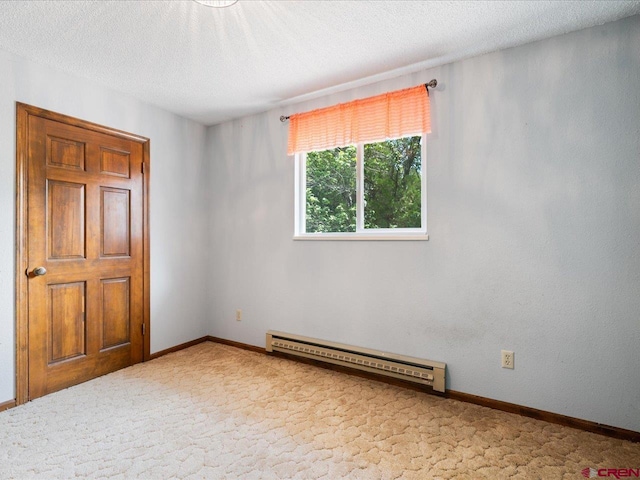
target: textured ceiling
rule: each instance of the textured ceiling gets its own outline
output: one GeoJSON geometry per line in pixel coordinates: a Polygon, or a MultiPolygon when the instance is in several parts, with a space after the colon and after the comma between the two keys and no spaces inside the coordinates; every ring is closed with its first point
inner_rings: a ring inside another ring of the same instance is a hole
{"type": "Polygon", "coordinates": [[[615,20],[640,13],[640,1],[313,1],[309,0],[267,1],[241,0],[233,6],[221,9],[209,8],[191,1],[4,1],[0,2],[0,49],[91,80],[208,125],[302,99],[395,76],[615,20]]]}

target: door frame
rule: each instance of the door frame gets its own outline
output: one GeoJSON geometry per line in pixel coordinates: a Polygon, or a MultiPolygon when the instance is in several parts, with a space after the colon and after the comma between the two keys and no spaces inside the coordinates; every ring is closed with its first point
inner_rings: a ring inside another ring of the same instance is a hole
{"type": "Polygon", "coordinates": [[[15,321],[16,349],[16,406],[29,401],[29,340],[28,283],[26,273],[29,267],[28,244],[27,190],[28,186],[28,133],[29,117],[34,116],[121,138],[141,144],[143,152],[143,183],[142,187],[143,205],[143,361],[150,360],[150,249],[149,204],[150,154],[150,140],[144,137],[22,103],[16,102],[16,247],[15,307],[16,317],[15,321]]]}

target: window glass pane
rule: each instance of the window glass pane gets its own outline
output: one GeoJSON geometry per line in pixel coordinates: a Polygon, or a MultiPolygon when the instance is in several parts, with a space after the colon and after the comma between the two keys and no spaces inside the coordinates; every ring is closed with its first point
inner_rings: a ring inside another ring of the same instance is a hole
{"type": "Polygon", "coordinates": [[[306,233],[335,232],[355,232],[356,228],[356,146],[351,146],[316,152],[307,153],[306,170],[306,233]]]}
{"type": "Polygon", "coordinates": [[[415,136],[368,144],[364,148],[364,220],[365,228],[421,228],[421,136],[415,136]]]}

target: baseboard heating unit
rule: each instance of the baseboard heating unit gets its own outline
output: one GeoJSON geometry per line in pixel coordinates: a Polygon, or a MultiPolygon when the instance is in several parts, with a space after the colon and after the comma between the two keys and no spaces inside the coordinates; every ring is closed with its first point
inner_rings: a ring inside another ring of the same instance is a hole
{"type": "Polygon", "coordinates": [[[446,364],[407,356],[400,355],[301,336],[274,331],[268,331],[266,335],[266,352],[279,352],[299,356],[361,370],[430,386],[436,391],[445,392],[445,374],[446,364]]]}

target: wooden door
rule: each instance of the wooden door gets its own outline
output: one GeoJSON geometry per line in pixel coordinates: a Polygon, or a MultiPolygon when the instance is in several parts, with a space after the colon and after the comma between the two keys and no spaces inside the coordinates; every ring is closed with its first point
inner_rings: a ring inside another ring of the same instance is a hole
{"type": "Polygon", "coordinates": [[[26,162],[24,207],[26,212],[24,266],[27,316],[26,353],[27,368],[21,368],[28,376],[26,401],[142,361],[144,357],[145,313],[149,296],[145,292],[145,193],[144,168],[147,140],[66,117],[19,105],[19,130],[19,149],[21,141],[26,151],[19,153],[26,162]],[[20,107],[26,108],[21,122],[20,107]]]}

